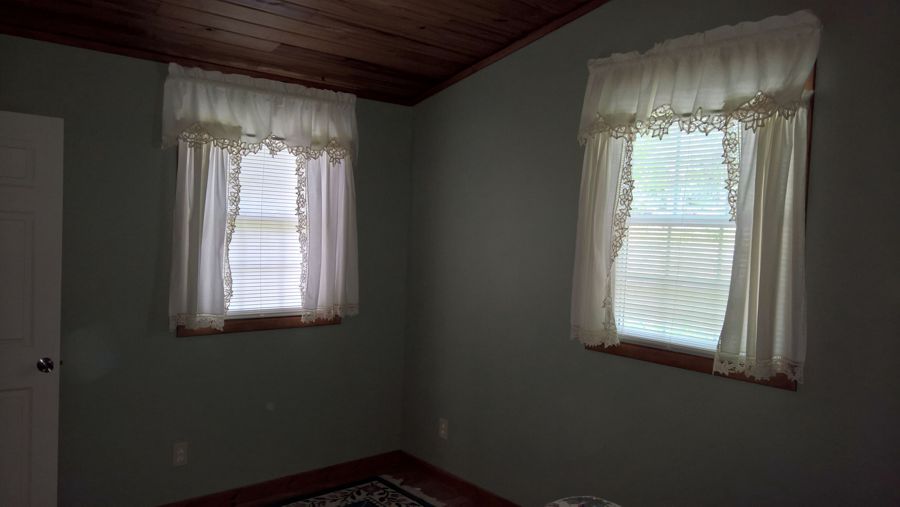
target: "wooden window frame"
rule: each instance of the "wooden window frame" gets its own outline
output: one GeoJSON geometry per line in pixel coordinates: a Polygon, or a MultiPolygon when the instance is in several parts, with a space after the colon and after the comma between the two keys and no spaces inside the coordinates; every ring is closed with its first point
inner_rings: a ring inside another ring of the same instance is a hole
{"type": "Polygon", "coordinates": [[[715,376],[763,385],[791,391],[797,391],[797,382],[788,378],[785,374],[779,374],[769,379],[752,378],[744,374],[734,374],[726,375],[713,371],[714,358],[699,355],[662,349],[645,345],[623,342],[618,345],[606,347],[601,345],[595,346],[585,346],[586,350],[600,352],[680,368],[702,373],[710,374],[715,376]]]}
{"type": "Polygon", "coordinates": [[[176,327],[176,337],[191,337],[267,330],[312,327],[340,324],[342,320],[339,316],[328,319],[318,319],[314,321],[303,321],[300,316],[277,316],[275,317],[237,318],[225,320],[223,329],[207,328],[188,329],[180,325],[176,327]]]}
{"type": "MultiPolygon", "coordinates": [[[[714,359],[703,355],[668,350],[651,346],[625,342],[618,345],[606,347],[601,345],[593,346],[584,346],[587,350],[600,352],[680,368],[730,379],[753,383],[791,391],[797,391],[798,383],[782,373],[768,379],[753,378],[741,373],[727,375],[713,371],[714,359]]],[[[814,94],[810,99],[808,119],[807,146],[807,164],[806,171],[808,180],[810,167],[814,98],[814,94]]],[[[805,84],[805,90],[815,91],[815,79],[816,69],[815,65],[805,84]]]]}

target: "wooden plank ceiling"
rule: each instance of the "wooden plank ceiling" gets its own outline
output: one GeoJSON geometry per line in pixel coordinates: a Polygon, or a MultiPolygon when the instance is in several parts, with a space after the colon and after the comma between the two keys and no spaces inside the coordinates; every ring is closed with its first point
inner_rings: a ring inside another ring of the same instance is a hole
{"type": "Polygon", "coordinates": [[[403,104],[413,104],[604,3],[601,0],[0,0],[0,32],[148,59],[243,74],[354,93],[361,97],[403,104]]]}

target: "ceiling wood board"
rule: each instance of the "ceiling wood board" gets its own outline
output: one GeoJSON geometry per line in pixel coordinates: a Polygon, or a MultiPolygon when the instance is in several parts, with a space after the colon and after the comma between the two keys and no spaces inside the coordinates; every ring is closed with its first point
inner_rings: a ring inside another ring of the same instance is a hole
{"type": "Polygon", "coordinates": [[[137,57],[265,78],[352,93],[365,98],[411,105],[441,90],[595,8],[607,0],[159,0],[1,0],[0,5],[0,32],[137,57]]]}

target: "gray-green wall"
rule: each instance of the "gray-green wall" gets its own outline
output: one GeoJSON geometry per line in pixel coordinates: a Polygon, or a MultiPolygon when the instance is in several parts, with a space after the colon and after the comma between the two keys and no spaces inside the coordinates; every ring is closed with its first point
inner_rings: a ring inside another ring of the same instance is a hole
{"type": "Polygon", "coordinates": [[[404,449],[520,503],[533,505],[570,494],[596,494],[629,506],[682,505],[897,505],[900,501],[900,226],[897,197],[900,180],[896,150],[900,109],[900,2],[820,0],[615,0],[415,107],[407,351],[405,381],[404,449]],[[655,42],[727,24],[800,10],[810,7],[825,23],[818,68],[808,207],[808,280],[809,342],[805,385],[794,393],[584,350],[568,339],[569,307],[581,153],[575,138],[586,79],[585,60],[618,52],[649,49],[655,42]],[[449,418],[449,441],[437,439],[437,419],[449,418]]]}
{"type": "Polygon", "coordinates": [[[64,227],[62,303],[62,351],[59,468],[60,506],[145,506],[200,495],[395,449],[400,445],[403,343],[406,315],[406,262],[412,110],[365,100],[358,103],[360,143],[357,183],[361,313],[338,326],[178,339],[167,330],[168,273],[176,161],[174,149],[160,150],[160,113],[165,66],[161,64],[0,35],[0,109],[62,118],[65,123],[64,227]],[[189,465],[179,468],[171,467],[173,441],[190,441],[189,465]],[[275,402],[275,412],[265,410],[266,402],[275,402]]]}
{"type": "Polygon", "coordinates": [[[0,35],[0,109],[62,117],[66,128],[60,448],[60,503],[67,506],[148,505],[218,491],[400,447],[527,506],[573,493],[594,493],[628,505],[731,505],[888,504],[900,502],[900,298],[897,192],[900,175],[893,150],[897,137],[900,5],[895,1],[779,0],[616,0],[411,109],[360,100],[358,108],[361,144],[357,178],[362,314],[339,326],[176,340],[165,328],[175,153],[158,149],[164,65],[0,35]],[[805,385],[793,393],[592,352],[568,340],[568,315],[581,149],[575,141],[588,58],[648,47],[658,41],[725,24],[801,9],[810,8],[826,23],[818,71],[808,218],[809,351],[805,385]],[[171,468],[171,444],[178,439],[191,442],[190,465],[171,468]],[[450,419],[450,440],[437,439],[437,418],[450,419]]]}

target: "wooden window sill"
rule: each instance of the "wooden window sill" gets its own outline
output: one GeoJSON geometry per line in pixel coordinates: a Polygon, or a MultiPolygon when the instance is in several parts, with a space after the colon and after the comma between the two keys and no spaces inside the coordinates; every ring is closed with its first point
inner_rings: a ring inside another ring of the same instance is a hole
{"type": "Polygon", "coordinates": [[[607,347],[599,346],[584,346],[589,350],[661,364],[713,375],[719,377],[748,382],[793,391],[797,390],[797,381],[790,380],[785,374],[780,374],[770,379],[758,379],[749,377],[743,374],[725,375],[713,372],[713,358],[660,349],[647,346],[628,343],[621,343],[616,346],[607,347]]]}
{"type": "Polygon", "coordinates": [[[336,317],[329,319],[320,319],[310,322],[303,322],[300,316],[280,316],[278,317],[244,318],[240,319],[226,319],[223,330],[212,328],[187,329],[183,326],[176,326],[176,337],[190,337],[265,330],[297,328],[341,324],[341,317],[336,317]]]}

